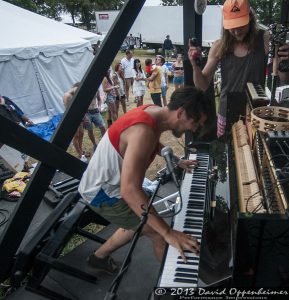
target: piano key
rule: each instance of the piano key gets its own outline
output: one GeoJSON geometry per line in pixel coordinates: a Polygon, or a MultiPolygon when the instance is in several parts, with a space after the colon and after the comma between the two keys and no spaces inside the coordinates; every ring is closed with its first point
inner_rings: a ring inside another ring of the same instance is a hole
{"type": "Polygon", "coordinates": [[[177,273],[178,272],[182,272],[194,274],[196,273],[196,270],[188,267],[187,268],[181,267],[180,267],[176,268],[177,273]]]}
{"type": "Polygon", "coordinates": [[[187,283],[197,284],[198,280],[199,279],[188,279],[176,278],[175,277],[174,282],[184,283],[189,284],[187,283]]]}

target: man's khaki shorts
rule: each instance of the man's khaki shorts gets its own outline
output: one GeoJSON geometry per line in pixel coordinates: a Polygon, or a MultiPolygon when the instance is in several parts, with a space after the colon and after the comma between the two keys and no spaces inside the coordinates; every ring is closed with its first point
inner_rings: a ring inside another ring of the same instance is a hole
{"type": "Polygon", "coordinates": [[[134,84],[133,83],[134,79],[132,78],[125,78],[126,85],[130,87],[134,84]]]}
{"type": "Polygon", "coordinates": [[[120,200],[111,206],[110,205],[104,203],[100,208],[90,205],[91,209],[102,216],[104,218],[111,223],[116,225],[121,228],[123,228],[129,230],[135,230],[139,224],[140,223],[140,219],[129,207],[123,199],[120,199],[120,200]]]}

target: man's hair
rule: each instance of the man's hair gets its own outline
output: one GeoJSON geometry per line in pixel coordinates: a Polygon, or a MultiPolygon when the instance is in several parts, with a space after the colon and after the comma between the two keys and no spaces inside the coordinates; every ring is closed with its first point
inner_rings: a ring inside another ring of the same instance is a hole
{"type": "MultiPolygon", "coordinates": [[[[249,18],[250,16],[249,26],[249,30],[246,37],[245,38],[244,42],[248,44],[249,50],[253,51],[256,49],[257,41],[257,36],[258,32],[257,23],[256,17],[254,13],[251,8],[249,18]]],[[[221,40],[219,49],[217,55],[220,59],[228,54],[233,52],[235,39],[234,38],[227,29],[223,29],[223,34],[221,40]]]]}
{"type": "Polygon", "coordinates": [[[152,59],[148,58],[146,59],[145,60],[145,66],[150,66],[152,63],[152,59]]]}
{"type": "Polygon", "coordinates": [[[203,91],[191,86],[186,86],[176,90],[171,94],[171,99],[167,107],[170,111],[176,110],[181,107],[184,109],[188,118],[193,118],[196,122],[200,120],[202,114],[207,115],[209,110],[209,104],[208,100],[203,91]]]}
{"type": "Polygon", "coordinates": [[[126,50],[125,54],[126,52],[126,56],[127,55],[131,54],[131,50],[126,50]]]}
{"type": "Polygon", "coordinates": [[[161,55],[157,55],[158,58],[160,58],[162,66],[165,62],[165,58],[161,55]]]}

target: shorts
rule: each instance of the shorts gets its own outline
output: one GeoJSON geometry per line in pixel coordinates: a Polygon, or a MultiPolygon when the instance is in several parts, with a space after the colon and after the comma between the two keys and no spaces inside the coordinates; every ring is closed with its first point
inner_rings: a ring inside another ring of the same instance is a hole
{"type": "Polygon", "coordinates": [[[104,203],[101,207],[97,207],[90,205],[90,208],[94,211],[99,214],[104,218],[111,223],[116,225],[121,228],[123,228],[129,230],[136,230],[140,222],[140,218],[130,209],[126,202],[122,199],[121,199],[115,203],[111,206],[108,206],[110,205],[104,203]]]}
{"type": "Polygon", "coordinates": [[[152,99],[154,104],[159,106],[162,107],[161,97],[161,93],[152,93],[151,96],[152,99]]]}
{"type": "Polygon", "coordinates": [[[133,85],[133,83],[134,79],[132,78],[125,78],[126,85],[129,87],[133,85]]]}
{"type": "Polygon", "coordinates": [[[178,76],[180,77],[174,77],[173,80],[173,84],[184,84],[184,77],[182,76],[178,76]]]}
{"type": "Polygon", "coordinates": [[[172,55],[172,50],[169,49],[165,49],[165,57],[171,57],[172,55]]]}
{"type": "Polygon", "coordinates": [[[88,121],[84,123],[84,128],[87,130],[91,130],[92,128],[92,123],[97,127],[99,128],[104,127],[105,129],[105,123],[103,119],[101,114],[99,113],[98,109],[95,110],[87,111],[86,116],[88,120],[88,121]]]}
{"type": "Polygon", "coordinates": [[[107,104],[111,103],[115,103],[116,99],[116,97],[112,95],[108,94],[107,95],[105,102],[107,104]]]}
{"type": "Polygon", "coordinates": [[[168,87],[166,86],[162,86],[161,89],[161,93],[162,97],[165,97],[167,93],[168,87]]]}
{"type": "Polygon", "coordinates": [[[127,99],[126,98],[126,96],[124,95],[122,96],[116,96],[116,101],[119,101],[127,99]]]}

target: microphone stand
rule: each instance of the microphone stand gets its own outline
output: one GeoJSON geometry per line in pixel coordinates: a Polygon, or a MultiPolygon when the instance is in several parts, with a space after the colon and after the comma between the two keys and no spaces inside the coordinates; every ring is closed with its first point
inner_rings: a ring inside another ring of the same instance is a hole
{"type": "Polygon", "coordinates": [[[113,281],[110,287],[105,296],[104,300],[116,300],[117,298],[117,291],[123,276],[127,270],[129,266],[131,259],[132,254],[134,250],[143,228],[147,221],[149,212],[152,205],[157,194],[158,190],[160,186],[164,181],[163,176],[161,176],[157,178],[158,183],[156,189],[151,197],[149,202],[147,208],[142,214],[141,220],[133,236],[129,249],[121,267],[117,275],[113,281]]]}

